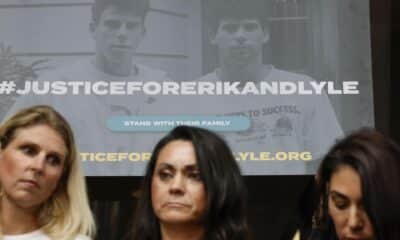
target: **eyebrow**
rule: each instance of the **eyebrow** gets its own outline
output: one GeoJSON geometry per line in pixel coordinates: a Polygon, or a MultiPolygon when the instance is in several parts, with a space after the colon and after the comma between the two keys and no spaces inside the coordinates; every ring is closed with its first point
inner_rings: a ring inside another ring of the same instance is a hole
{"type": "MultiPolygon", "coordinates": [[[[183,169],[185,170],[183,171],[195,171],[199,170],[199,168],[197,164],[187,164],[189,165],[185,165],[183,169]]],[[[175,169],[174,165],[167,163],[160,163],[158,168],[167,168],[169,170],[175,170],[176,168],[175,169]]]]}
{"type": "Polygon", "coordinates": [[[348,199],[348,197],[346,195],[335,190],[331,190],[330,193],[330,195],[334,197],[338,197],[348,199]]]}
{"type": "MultiPolygon", "coordinates": [[[[19,145],[20,146],[24,146],[29,145],[34,147],[35,148],[41,148],[39,144],[28,139],[23,139],[19,145]]],[[[65,160],[66,158],[67,153],[65,153],[65,154],[58,151],[51,150],[50,152],[49,150],[49,153],[55,155],[61,159],[61,160],[65,160]]]]}
{"type": "Polygon", "coordinates": [[[259,20],[255,19],[243,19],[245,20],[241,20],[241,22],[248,23],[259,23],[259,20]]]}

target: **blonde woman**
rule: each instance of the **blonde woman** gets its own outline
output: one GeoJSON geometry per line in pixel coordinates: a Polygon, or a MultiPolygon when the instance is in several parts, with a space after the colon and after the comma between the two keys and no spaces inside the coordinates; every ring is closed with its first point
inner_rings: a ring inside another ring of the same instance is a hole
{"type": "Polygon", "coordinates": [[[84,179],[77,158],[77,152],[71,128],[64,118],[52,108],[47,106],[35,106],[20,111],[0,125],[0,240],[47,240],[51,239],[64,240],[86,240],[91,238],[94,232],[94,221],[88,205],[84,179]]]}

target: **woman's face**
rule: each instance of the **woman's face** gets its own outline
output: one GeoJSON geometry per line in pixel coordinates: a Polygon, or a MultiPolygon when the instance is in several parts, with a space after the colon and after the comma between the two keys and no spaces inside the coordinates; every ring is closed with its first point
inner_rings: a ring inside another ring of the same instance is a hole
{"type": "Polygon", "coordinates": [[[188,141],[176,140],[167,144],[160,152],[155,167],[151,188],[152,204],[154,211],[161,223],[201,223],[206,207],[206,194],[204,185],[200,175],[199,167],[198,167],[194,149],[192,143],[188,141]]]}
{"type": "Polygon", "coordinates": [[[35,209],[47,200],[53,193],[57,186],[62,175],[67,151],[64,141],[56,131],[47,125],[36,125],[16,130],[14,137],[4,149],[0,150],[0,178],[3,194],[3,205],[4,201],[22,208],[35,209]]]}
{"type": "Polygon", "coordinates": [[[370,240],[374,239],[374,231],[370,220],[364,208],[362,201],[361,181],[358,173],[351,167],[346,165],[342,165],[332,175],[328,189],[329,189],[328,197],[329,197],[328,203],[329,213],[333,221],[337,235],[340,240],[370,240]]]}

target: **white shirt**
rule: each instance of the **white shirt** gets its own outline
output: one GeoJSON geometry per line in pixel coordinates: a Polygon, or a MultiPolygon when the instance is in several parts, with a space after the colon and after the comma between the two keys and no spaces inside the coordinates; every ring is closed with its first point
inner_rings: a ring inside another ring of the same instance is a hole
{"type": "MultiPolygon", "coordinates": [[[[23,234],[15,235],[5,235],[3,236],[3,240],[51,240],[43,231],[39,229],[32,232],[23,234]]],[[[76,237],[75,240],[90,240],[90,238],[86,236],[82,235],[80,235],[76,237]]]]}
{"type": "MultiPolygon", "coordinates": [[[[255,153],[266,152],[274,153],[279,152],[310,152],[313,160],[319,160],[335,142],[335,140],[343,136],[342,130],[338,122],[333,108],[326,93],[319,95],[226,95],[186,96],[171,96],[159,97],[157,102],[146,109],[150,114],[169,115],[232,116],[247,116],[251,122],[251,127],[245,131],[225,132],[221,134],[225,137],[233,152],[255,153]]],[[[245,175],[285,174],[313,174],[319,161],[287,160],[285,161],[239,161],[245,175]]],[[[271,69],[265,78],[264,82],[297,82],[301,81],[307,83],[314,80],[308,76],[277,69],[270,65],[271,69]]],[[[216,70],[200,78],[196,82],[216,82],[220,81],[216,70]]],[[[156,139],[161,137],[161,133],[156,139]]]]}

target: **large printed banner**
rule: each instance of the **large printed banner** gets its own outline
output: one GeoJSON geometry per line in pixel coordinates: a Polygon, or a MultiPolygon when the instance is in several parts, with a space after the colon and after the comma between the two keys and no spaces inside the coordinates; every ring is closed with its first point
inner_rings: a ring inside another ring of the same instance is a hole
{"type": "Polygon", "coordinates": [[[50,105],[63,114],[73,127],[85,173],[89,176],[139,176],[143,174],[153,147],[162,136],[177,125],[188,125],[211,129],[224,137],[231,147],[245,175],[283,175],[315,173],[321,158],[338,138],[360,126],[373,126],[373,112],[369,20],[369,1],[361,0],[153,0],[98,0],[94,6],[94,0],[1,0],[0,8],[0,118],[4,119],[22,108],[39,104],[50,105]]]}

